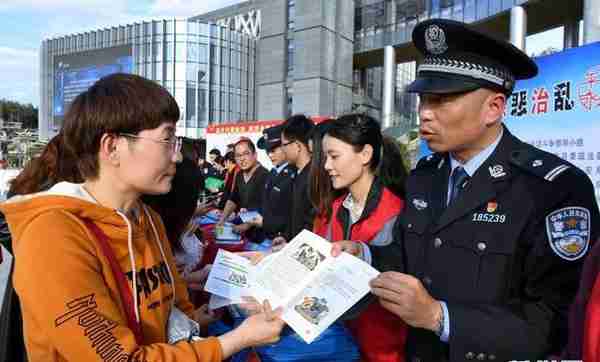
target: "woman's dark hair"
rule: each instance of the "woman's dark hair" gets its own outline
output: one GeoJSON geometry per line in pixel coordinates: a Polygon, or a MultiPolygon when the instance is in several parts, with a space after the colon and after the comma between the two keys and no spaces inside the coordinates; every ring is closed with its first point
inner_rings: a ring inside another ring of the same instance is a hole
{"type": "Polygon", "coordinates": [[[373,149],[373,154],[369,164],[371,171],[380,178],[384,185],[400,197],[404,197],[405,193],[405,188],[404,184],[407,176],[407,171],[404,164],[399,146],[393,139],[389,138],[384,139],[379,122],[370,116],[358,114],[348,114],[338,118],[330,124],[325,134],[342,141],[353,146],[356,152],[361,152],[366,145],[370,145],[373,149]]]}
{"type": "Polygon", "coordinates": [[[222,167],[224,167],[224,164],[225,158],[221,156],[218,156],[216,157],[214,162],[217,164],[218,164],[222,167]]]}
{"type": "Polygon", "coordinates": [[[165,122],[178,122],[180,115],[178,106],[175,100],[166,89],[151,80],[132,74],[117,73],[102,78],[95,83],[87,90],[77,96],[70,106],[66,114],[62,131],[64,135],[64,143],[71,153],[77,155],[77,162],[79,171],[84,179],[93,179],[98,176],[99,168],[98,155],[101,137],[105,134],[116,134],[125,133],[136,134],[143,130],[156,128],[165,122]]]}
{"type": "Polygon", "coordinates": [[[181,237],[185,231],[196,209],[200,191],[204,183],[204,179],[201,172],[194,162],[188,159],[184,159],[181,163],[177,164],[176,173],[173,179],[171,189],[169,193],[160,195],[146,195],[142,196],[142,201],[154,209],[162,218],[167,234],[170,243],[173,250],[182,250],[181,237]]]}
{"type": "Polygon", "coordinates": [[[234,163],[235,163],[235,155],[233,151],[230,151],[226,153],[224,157],[224,162],[227,161],[234,163]]]}
{"type": "Polygon", "coordinates": [[[81,176],[77,167],[77,159],[71,155],[69,151],[65,149],[63,142],[63,134],[61,132],[49,141],[39,156],[30,160],[16,178],[11,181],[8,195],[22,195],[34,193],[46,190],[59,182],[66,181],[74,183],[82,183],[83,179],[81,176]]]}
{"type": "Polygon", "coordinates": [[[325,156],[322,149],[322,141],[323,137],[333,120],[329,119],[320,123],[314,127],[310,135],[310,140],[312,140],[312,159],[309,172],[309,196],[311,203],[315,209],[318,216],[328,219],[331,217],[331,206],[334,200],[341,195],[343,191],[333,189],[329,175],[325,171],[324,167],[325,163],[325,156]]]}

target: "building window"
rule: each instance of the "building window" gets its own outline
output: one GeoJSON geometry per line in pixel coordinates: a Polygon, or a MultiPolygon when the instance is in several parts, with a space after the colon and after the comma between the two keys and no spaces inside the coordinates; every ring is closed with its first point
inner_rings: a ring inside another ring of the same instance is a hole
{"type": "Polygon", "coordinates": [[[292,88],[288,88],[286,89],[287,97],[287,117],[289,117],[292,115],[293,109],[293,90],[292,88]]]}
{"type": "Polygon", "coordinates": [[[288,0],[288,31],[293,31],[295,28],[295,0],[288,0]]]}
{"type": "Polygon", "coordinates": [[[294,39],[289,39],[288,42],[288,52],[287,56],[288,64],[288,75],[292,75],[294,68],[294,39]]]}

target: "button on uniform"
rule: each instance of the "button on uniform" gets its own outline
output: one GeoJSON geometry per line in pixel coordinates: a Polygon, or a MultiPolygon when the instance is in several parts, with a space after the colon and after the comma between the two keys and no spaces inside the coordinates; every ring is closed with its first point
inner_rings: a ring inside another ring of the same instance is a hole
{"type": "Polygon", "coordinates": [[[486,355],[483,353],[479,353],[481,354],[478,354],[476,358],[478,359],[476,360],[483,361],[486,359],[486,355]]]}
{"type": "Polygon", "coordinates": [[[441,247],[441,246],[443,243],[441,239],[439,238],[435,238],[434,243],[434,247],[437,248],[441,247]]]}
{"type": "Polygon", "coordinates": [[[488,357],[489,360],[492,361],[496,360],[496,356],[492,354],[491,353],[488,357]]]}
{"type": "Polygon", "coordinates": [[[482,252],[486,249],[487,246],[486,243],[482,242],[479,242],[477,245],[478,250],[482,252]]]}
{"type": "Polygon", "coordinates": [[[472,360],[475,356],[476,355],[472,352],[468,352],[465,354],[465,358],[468,360],[472,360]]]}

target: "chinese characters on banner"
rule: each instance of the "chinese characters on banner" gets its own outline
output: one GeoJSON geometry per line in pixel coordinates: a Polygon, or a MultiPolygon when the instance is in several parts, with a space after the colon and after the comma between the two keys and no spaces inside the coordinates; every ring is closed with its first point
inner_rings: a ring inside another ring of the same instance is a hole
{"type": "Polygon", "coordinates": [[[505,113],[505,123],[514,134],[523,140],[539,148],[552,153],[574,164],[587,173],[596,188],[596,198],[600,200],[600,42],[535,59],[539,69],[539,75],[533,79],[517,82],[514,92],[508,97],[505,113]]]}

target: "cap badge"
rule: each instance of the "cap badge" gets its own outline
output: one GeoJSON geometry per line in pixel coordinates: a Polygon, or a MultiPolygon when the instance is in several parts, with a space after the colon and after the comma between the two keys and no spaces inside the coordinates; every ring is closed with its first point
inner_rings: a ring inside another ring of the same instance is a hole
{"type": "Polygon", "coordinates": [[[446,41],[446,37],[444,32],[442,28],[435,24],[428,27],[425,32],[425,42],[427,50],[431,53],[437,55],[443,54],[448,48],[446,41]]]}

